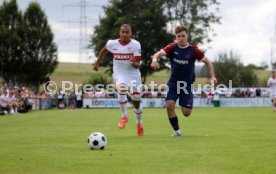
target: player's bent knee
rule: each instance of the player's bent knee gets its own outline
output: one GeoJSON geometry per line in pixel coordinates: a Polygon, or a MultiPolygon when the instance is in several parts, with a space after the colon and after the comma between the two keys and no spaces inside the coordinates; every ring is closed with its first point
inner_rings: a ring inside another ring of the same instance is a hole
{"type": "Polygon", "coordinates": [[[183,109],[182,108],[182,112],[185,117],[189,117],[191,114],[192,110],[190,109],[185,109],[187,108],[183,109]]]}
{"type": "Polygon", "coordinates": [[[122,83],[118,85],[117,84],[117,89],[119,94],[124,95],[126,95],[128,91],[127,85],[123,83],[122,83]]]}
{"type": "Polygon", "coordinates": [[[175,106],[175,103],[171,102],[167,102],[166,104],[166,108],[172,108],[172,110],[175,106]]]}
{"type": "Polygon", "coordinates": [[[183,114],[185,117],[189,117],[190,115],[190,113],[183,113],[183,114]]]}
{"type": "Polygon", "coordinates": [[[174,111],[174,106],[168,105],[166,107],[168,111],[174,111]]]}

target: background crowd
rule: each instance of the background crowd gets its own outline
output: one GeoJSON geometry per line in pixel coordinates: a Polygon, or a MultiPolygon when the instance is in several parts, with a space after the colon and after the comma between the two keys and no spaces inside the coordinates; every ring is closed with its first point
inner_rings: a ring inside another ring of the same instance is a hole
{"type": "MultiPolygon", "coordinates": [[[[60,89],[56,92],[46,92],[43,90],[38,91],[35,87],[21,84],[14,84],[10,82],[8,83],[0,83],[0,115],[10,114],[14,115],[18,113],[24,113],[28,112],[32,110],[32,101],[29,99],[50,99],[51,108],[60,108],[58,109],[69,108],[73,109],[76,108],[81,108],[84,106],[82,104],[83,98],[117,98],[117,93],[112,93],[107,91],[103,89],[93,91],[89,91],[84,93],[81,89],[69,91],[63,91],[60,89]]],[[[258,97],[269,97],[270,93],[269,88],[258,88],[254,86],[248,88],[232,88],[232,90],[223,91],[219,90],[214,91],[208,90],[194,89],[193,93],[195,98],[204,98],[213,99],[215,94],[219,97],[226,97],[230,98],[233,97],[237,98],[258,97]]],[[[143,98],[164,98],[167,92],[157,91],[144,91],[143,98]]]]}

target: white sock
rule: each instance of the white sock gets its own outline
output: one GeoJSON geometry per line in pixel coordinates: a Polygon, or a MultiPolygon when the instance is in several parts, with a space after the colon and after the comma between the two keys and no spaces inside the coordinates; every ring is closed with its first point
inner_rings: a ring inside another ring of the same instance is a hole
{"type": "Polygon", "coordinates": [[[141,105],[140,106],[138,109],[134,108],[134,112],[136,113],[136,123],[138,124],[142,124],[142,115],[143,109],[141,105]]]}
{"type": "Polygon", "coordinates": [[[127,104],[128,102],[127,97],[128,96],[124,95],[119,94],[118,96],[118,100],[119,102],[120,108],[122,115],[122,117],[127,117],[127,104]]]}

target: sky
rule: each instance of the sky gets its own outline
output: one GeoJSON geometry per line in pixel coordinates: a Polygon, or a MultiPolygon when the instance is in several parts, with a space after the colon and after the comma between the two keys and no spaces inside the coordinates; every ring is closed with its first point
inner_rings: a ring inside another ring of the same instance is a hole
{"type": "MultiPolygon", "coordinates": [[[[206,49],[205,55],[210,59],[214,60],[218,58],[218,53],[232,50],[241,57],[241,61],[245,64],[252,64],[259,65],[263,62],[270,63],[271,57],[271,42],[274,32],[274,28],[276,20],[276,0],[219,0],[220,4],[219,9],[220,7],[221,24],[212,26],[216,35],[216,36],[212,38],[212,42],[207,44],[199,45],[200,48],[206,49]]],[[[79,23],[73,23],[67,21],[75,21],[79,19],[80,15],[80,7],[75,6],[82,0],[37,0],[45,12],[55,37],[55,41],[58,45],[59,53],[59,61],[64,62],[79,62],[79,23]]],[[[108,0],[86,0],[88,5],[86,9],[87,17],[89,19],[87,24],[88,30],[88,34],[91,35],[93,31],[93,26],[97,25],[99,16],[105,16],[101,6],[108,4],[108,0]]],[[[19,7],[22,11],[25,11],[27,6],[33,0],[17,0],[19,7]]],[[[92,62],[95,60],[95,56],[92,50],[89,50],[89,59],[82,59],[81,62],[92,62]]],[[[2,5],[3,0],[0,0],[2,5]]]]}

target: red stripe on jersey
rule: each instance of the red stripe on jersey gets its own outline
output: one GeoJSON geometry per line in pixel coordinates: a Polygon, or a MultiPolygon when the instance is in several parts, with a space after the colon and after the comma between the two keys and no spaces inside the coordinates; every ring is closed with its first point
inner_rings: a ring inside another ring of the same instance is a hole
{"type": "Polygon", "coordinates": [[[194,44],[190,43],[190,46],[194,48],[195,50],[195,56],[197,60],[202,60],[205,56],[203,52],[194,44]]]}
{"type": "Polygon", "coordinates": [[[133,56],[133,54],[127,54],[113,53],[113,59],[118,60],[130,60],[133,56]]]}
{"type": "Polygon", "coordinates": [[[173,48],[176,43],[174,42],[173,42],[169,44],[164,48],[162,49],[165,51],[166,55],[169,55],[172,51],[173,48]]]}
{"type": "Polygon", "coordinates": [[[135,59],[140,60],[141,58],[141,56],[134,56],[135,59]]]}

